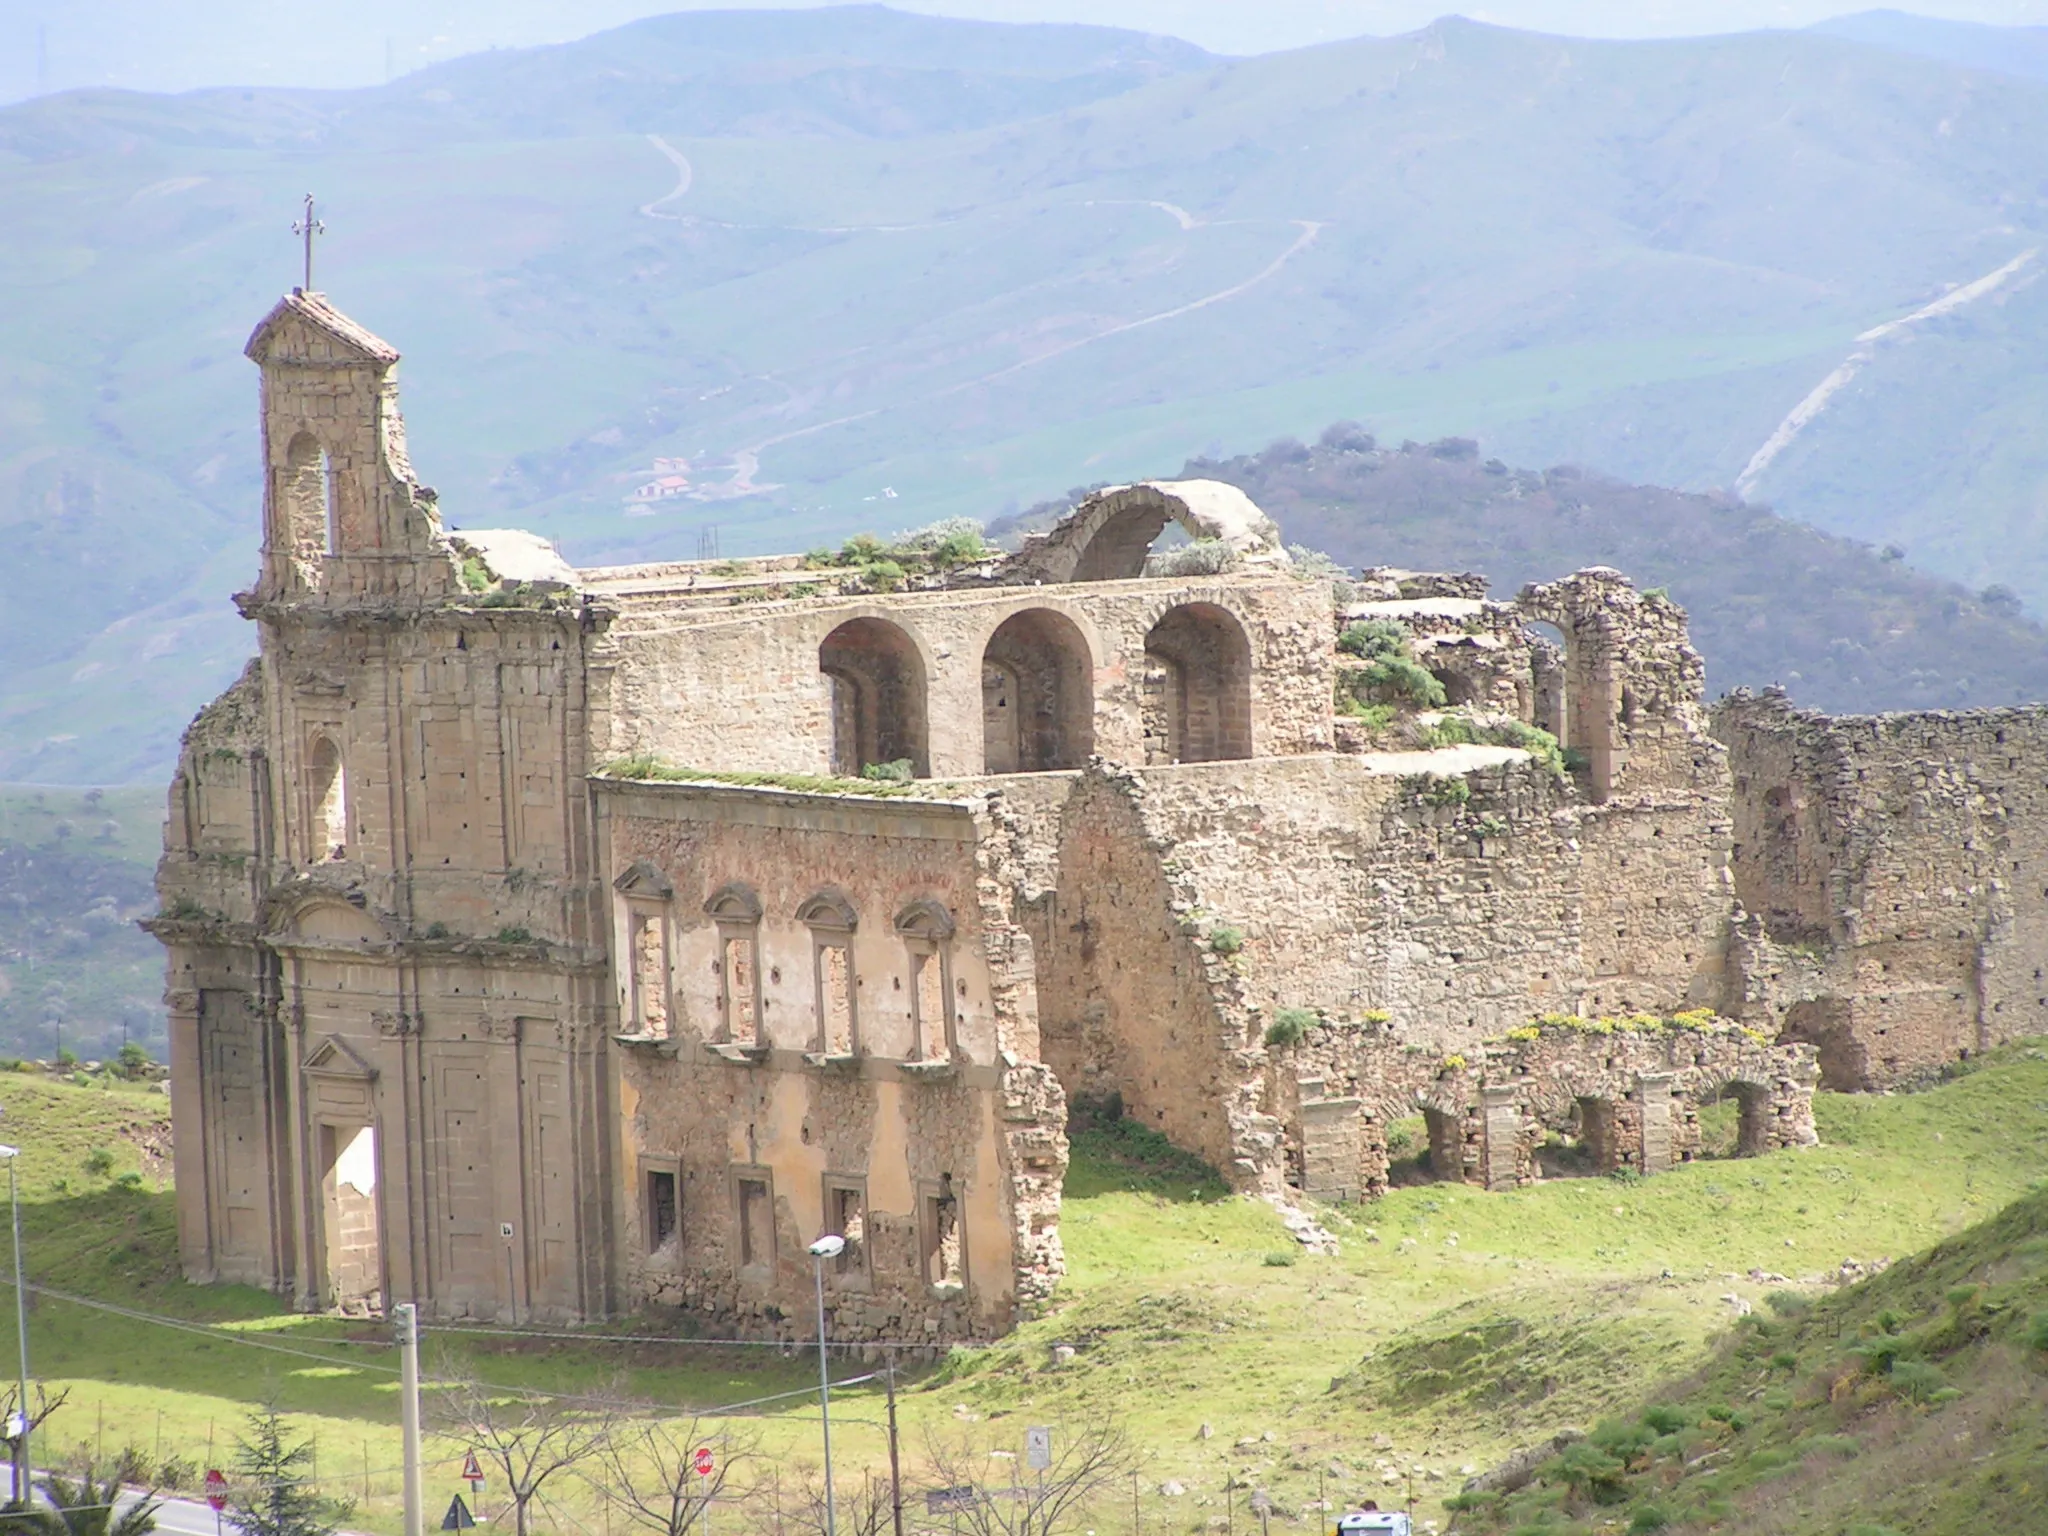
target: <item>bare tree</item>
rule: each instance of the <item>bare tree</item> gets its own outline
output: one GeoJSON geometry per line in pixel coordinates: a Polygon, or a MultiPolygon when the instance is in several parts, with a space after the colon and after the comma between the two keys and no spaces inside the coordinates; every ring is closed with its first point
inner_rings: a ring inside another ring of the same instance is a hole
{"type": "Polygon", "coordinates": [[[533,1507],[556,1475],[603,1455],[614,1433],[622,1394],[612,1389],[581,1398],[493,1387],[462,1371],[443,1369],[437,1377],[446,1390],[434,1394],[433,1426],[439,1434],[463,1441],[503,1479],[516,1536],[530,1536],[533,1507]]]}
{"type": "Polygon", "coordinates": [[[597,1454],[598,1473],[584,1478],[602,1500],[633,1528],[667,1536],[684,1536],[705,1527],[708,1504],[746,1499],[754,1490],[750,1469],[760,1445],[753,1433],[711,1426],[697,1419],[665,1419],[659,1406],[647,1405],[620,1419],[597,1454]],[[698,1450],[710,1450],[711,1472],[702,1475],[695,1469],[698,1450]]]}
{"type": "Polygon", "coordinates": [[[11,1440],[13,1467],[13,1487],[18,1493],[5,1505],[9,1509],[21,1509],[33,1503],[26,1493],[32,1485],[28,1469],[24,1467],[22,1453],[25,1443],[38,1435],[44,1423],[69,1400],[69,1388],[61,1389],[53,1396],[42,1382],[34,1386],[32,1402],[22,1400],[19,1386],[9,1386],[0,1402],[0,1420],[12,1419],[18,1410],[24,1414],[23,1433],[11,1440]]]}
{"type": "MultiPolygon", "coordinates": [[[[894,1527],[891,1488],[888,1481],[865,1470],[861,1481],[852,1484],[843,1474],[835,1490],[834,1507],[838,1536],[891,1536],[894,1527]]],[[[787,1514],[789,1526],[794,1532],[824,1535],[831,1527],[826,1518],[823,1485],[816,1468],[806,1466],[799,1474],[787,1514]]]]}
{"type": "Polygon", "coordinates": [[[1137,1466],[1136,1454],[1123,1428],[1103,1420],[1075,1429],[1054,1431],[1051,1465],[1041,1473],[1028,1471],[1015,1459],[1004,1458],[1006,1482],[992,1487],[987,1472],[995,1446],[969,1438],[927,1437],[926,1452],[929,1467],[943,1487],[960,1492],[955,1505],[960,1528],[968,1536],[1054,1536],[1061,1525],[1078,1515],[1091,1501],[1126,1482],[1137,1466]]]}

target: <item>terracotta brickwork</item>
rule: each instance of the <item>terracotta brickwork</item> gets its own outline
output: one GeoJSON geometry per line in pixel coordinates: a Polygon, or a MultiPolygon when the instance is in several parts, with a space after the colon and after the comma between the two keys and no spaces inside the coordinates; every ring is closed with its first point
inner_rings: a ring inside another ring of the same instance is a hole
{"type": "Polygon", "coordinates": [[[671,1306],[752,1335],[802,1336],[817,1235],[850,1240],[826,1279],[842,1336],[935,1345],[999,1333],[1057,1287],[1068,1105],[1135,1116],[1265,1197],[1370,1198],[1388,1182],[1387,1127],[1420,1111],[1440,1174],[1499,1187],[1536,1178],[1561,1139],[1593,1166],[1653,1172],[1693,1155],[1701,1104],[1735,1093],[1747,1151],[1810,1141],[1813,1075],[1855,1086],[1906,1076],[2048,1022],[2048,712],[1832,720],[1737,697],[1708,732],[1701,663],[1676,605],[1597,568],[1494,601],[1482,577],[1372,569],[1338,582],[1290,559],[1271,520],[1233,487],[1184,481],[1111,488],[1012,555],[963,545],[945,560],[770,558],[575,570],[529,533],[448,529],[405,451],[393,349],[314,295],[293,293],[255,331],[266,491],[258,579],[240,598],[259,656],[188,731],[170,793],[155,931],[167,948],[181,1263],[191,1279],[265,1285],[308,1307],[363,1311],[410,1299],[434,1316],[559,1321],[671,1306]],[[1411,662],[1398,701],[1365,708],[1371,661],[1342,635],[1358,624],[1411,662]],[[1688,1024],[1616,1030],[1569,1021],[1687,1011],[1688,1024]],[[1153,549],[1169,523],[1201,542],[1189,558],[1153,549]]]}

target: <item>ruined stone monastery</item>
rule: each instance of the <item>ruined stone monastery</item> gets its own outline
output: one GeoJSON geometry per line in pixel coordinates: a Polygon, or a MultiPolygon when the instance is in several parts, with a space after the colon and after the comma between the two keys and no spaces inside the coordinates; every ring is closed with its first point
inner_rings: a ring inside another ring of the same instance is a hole
{"type": "Polygon", "coordinates": [[[240,602],[261,654],[189,728],[171,793],[155,931],[167,947],[181,1260],[190,1277],[273,1287],[311,1309],[414,1300],[435,1316],[572,1321],[667,1304],[756,1335],[804,1329],[816,1235],[850,1239],[826,1277],[835,1335],[935,1342],[997,1334],[1057,1283],[1068,1112],[1131,1115],[1266,1197],[1367,1198],[1386,1185],[1389,1122],[1422,1114],[1436,1174],[1497,1187],[1537,1178],[1545,1138],[1570,1136],[1595,1168],[1653,1172],[1696,1153],[1702,1103],[1737,1098],[1743,1151],[1812,1141],[1812,1087],[1885,1085],[2048,1025],[2048,710],[1832,719],[1743,694],[1704,710],[1702,665],[1674,603],[1596,568],[1495,601],[1480,578],[1369,570],[1343,582],[1289,558],[1272,523],[1231,486],[1193,481],[1104,491],[1014,553],[898,565],[794,557],[574,570],[530,534],[450,531],[407,460],[391,348],[313,294],[293,292],[254,331],[267,473],[260,574],[240,602]],[[1205,543],[1201,560],[1152,551],[1171,522],[1205,543]]]}

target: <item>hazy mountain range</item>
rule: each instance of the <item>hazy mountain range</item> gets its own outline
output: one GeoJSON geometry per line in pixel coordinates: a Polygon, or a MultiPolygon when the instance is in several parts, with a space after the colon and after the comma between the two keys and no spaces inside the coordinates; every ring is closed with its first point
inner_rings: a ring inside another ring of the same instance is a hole
{"type": "MultiPolygon", "coordinates": [[[[424,66],[476,51],[560,43],[663,12],[690,9],[776,9],[775,0],[150,0],[0,0],[0,103],[55,90],[110,87],[159,91],[250,85],[351,88],[381,83],[424,66]]],[[[1248,55],[1362,36],[1391,36],[1419,29],[1444,13],[1439,0],[1105,0],[920,0],[910,9],[968,20],[1097,24],[1187,38],[1219,53],[1248,55]]],[[[1833,16],[1832,0],[1493,0],[1472,13],[1487,23],[1561,35],[1634,38],[1700,35],[1823,24],[1833,16]]],[[[2007,27],[2048,23],[2048,0],[1922,0],[1930,20],[2007,27]]],[[[1946,44],[1937,36],[1930,51],[1943,58],[1946,44]]]]}
{"type": "Polygon", "coordinates": [[[561,48],[475,55],[360,91],[70,92],[0,109],[0,523],[15,575],[0,613],[0,777],[109,782],[161,773],[180,724],[252,644],[224,598],[253,573],[258,501],[254,379],[239,344],[298,268],[290,222],[309,187],[328,218],[317,286],[400,348],[413,456],[455,524],[534,526],[582,560],[800,547],[848,532],[1019,508],[1073,483],[1155,474],[1353,417],[1390,439],[1472,435],[1512,463],[1580,462],[1628,480],[1745,492],[1978,589],[1998,582],[2048,606],[2048,285],[2048,84],[2020,71],[2032,33],[2014,33],[1998,69],[1975,66],[1975,32],[1860,17],[1861,33],[1769,33],[1669,42],[1575,42],[1448,20],[1415,34],[1228,61],[1161,37],[1077,27],[1009,28],[860,8],[657,18],[561,48]]]}

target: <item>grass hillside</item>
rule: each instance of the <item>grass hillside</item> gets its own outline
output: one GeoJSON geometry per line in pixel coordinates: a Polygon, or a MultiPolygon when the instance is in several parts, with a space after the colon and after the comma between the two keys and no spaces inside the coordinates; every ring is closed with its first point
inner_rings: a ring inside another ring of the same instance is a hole
{"type": "Polygon", "coordinates": [[[1481,1493],[1461,1499],[1460,1531],[1727,1533],[1731,1536],[1891,1536],[1912,1532],[2033,1536],[2048,1529],[2048,1189],[2037,1189],[1990,1218],[1858,1285],[1815,1299],[1794,1291],[1773,1292],[1765,1308],[1746,1316],[1703,1368],[1644,1403],[1595,1425],[1589,1438],[1546,1466],[1534,1488],[1504,1497],[1481,1493]]]}
{"type": "MultiPolygon", "coordinates": [[[[365,92],[72,93],[0,110],[0,524],[36,602],[0,606],[0,777],[109,782],[159,775],[183,720],[236,670],[249,640],[224,599],[253,569],[259,496],[254,384],[239,344],[298,268],[289,222],[309,185],[327,208],[321,286],[403,352],[413,457],[457,525],[529,524],[582,560],[690,554],[713,525],[724,553],[803,548],[861,528],[1023,507],[1078,481],[1134,478],[1346,417],[1395,436],[1476,435],[1512,462],[1591,464],[1627,479],[1696,488],[1730,484],[1787,413],[1877,327],[2010,263],[2048,239],[2048,86],[1814,33],[1782,33],[1650,43],[1572,42],[1448,20],[1419,33],[1227,62],[1124,34],[1005,31],[862,9],[752,17],[744,46],[663,21],[568,48],[463,60],[365,92]],[[649,505],[630,500],[661,459],[686,461],[691,495],[649,505]]],[[[2043,289],[2025,264],[1993,293],[1896,332],[1763,476],[1759,491],[1786,513],[1908,550],[1925,568],[2048,603],[2043,513],[2043,289]]]]}
{"type": "MultiPolygon", "coordinates": [[[[1020,1451],[1024,1425],[1051,1424],[1063,1435],[1108,1414],[1127,1422],[1144,1454],[1136,1501],[1147,1531],[1198,1531],[1264,1488],[1290,1530],[1313,1501],[1403,1497],[1412,1474],[1419,1513],[1441,1521],[1467,1473],[1571,1423],[1586,1427],[1639,1406],[1647,1383],[1701,1369],[1703,1401],[1726,1358],[1736,1296],[1762,1313],[1774,1291],[1816,1298],[1816,1318],[1863,1306],[1864,1287],[1823,1302],[1843,1260],[1893,1259],[1968,1232],[2048,1175],[2048,1059],[2024,1048],[1926,1094],[1819,1099],[1823,1147],[1750,1160],[1707,1160],[1652,1180],[1567,1179],[1504,1195],[1424,1183],[1326,1216],[1343,1241],[1338,1256],[1303,1254],[1266,1206],[1226,1195],[1213,1174],[1128,1124],[1077,1138],[1063,1225],[1071,1272],[1052,1309],[991,1349],[956,1351],[902,1393],[909,1484],[925,1487],[924,1437],[970,1435],[1020,1451]]],[[[37,1367],[73,1389],[54,1439],[202,1460],[250,1404],[271,1394],[321,1436],[322,1473],[356,1494],[370,1469],[366,1528],[394,1529],[395,1406],[381,1327],[285,1314],[275,1298],[236,1288],[194,1289],[177,1280],[170,1199],[159,1163],[166,1103],[160,1094],[0,1076],[0,1110],[24,1152],[29,1270],[35,1284],[226,1329],[201,1335],[126,1323],[44,1294],[30,1324],[37,1367]],[[313,1360],[232,1343],[233,1336],[310,1352],[313,1360]]],[[[466,1337],[439,1329],[430,1346],[504,1384],[583,1391],[623,1372],[632,1392],[684,1410],[803,1388],[810,1364],[800,1352],[466,1337]]],[[[883,1465],[879,1393],[869,1386],[834,1395],[842,1490],[883,1465]]],[[[800,1400],[733,1427],[761,1437],[791,1481],[817,1456],[815,1410],[800,1400]]],[[[1088,1518],[1103,1533],[1129,1529],[1130,1492],[1088,1518]]],[[[430,1490],[451,1493],[457,1448],[437,1442],[430,1490]]],[[[661,1332],[661,1317],[600,1331],[661,1332]]],[[[1966,1530],[1906,1521],[1900,1532],[1966,1530]]],[[[1968,1361],[1943,1367],[1967,1385],[1968,1361]]]]}
{"type": "Polygon", "coordinates": [[[1706,657],[1709,693],[1781,683],[1803,704],[1838,713],[1992,705],[2048,700],[2048,631],[2024,616],[2010,588],[1994,585],[1978,593],[1915,568],[1909,552],[1830,535],[1733,498],[1630,485],[1568,466],[1537,472],[1510,468],[1468,439],[1381,449],[1356,430],[1339,426],[1312,448],[1290,440],[1255,456],[1189,463],[1185,472],[1237,483],[1279,520],[1288,540],[1325,550],[1341,562],[1485,573],[1498,595],[1592,564],[1616,566],[1643,587],[1664,586],[1688,611],[1693,641],[1706,657]]]}
{"type": "Polygon", "coordinates": [[[160,788],[77,789],[0,785],[0,1054],[54,1059],[61,1047],[84,1059],[110,1059],[129,1038],[163,1054],[163,948],[134,924],[156,910],[154,867],[161,844],[164,796],[160,788]]]}
{"type": "Polygon", "coordinates": [[[2004,27],[1918,15],[1898,10],[1873,10],[1833,18],[1814,27],[1815,31],[1969,67],[2011,73],[2038,80],[2048,80],[2048,26],[2004,27]]]}

